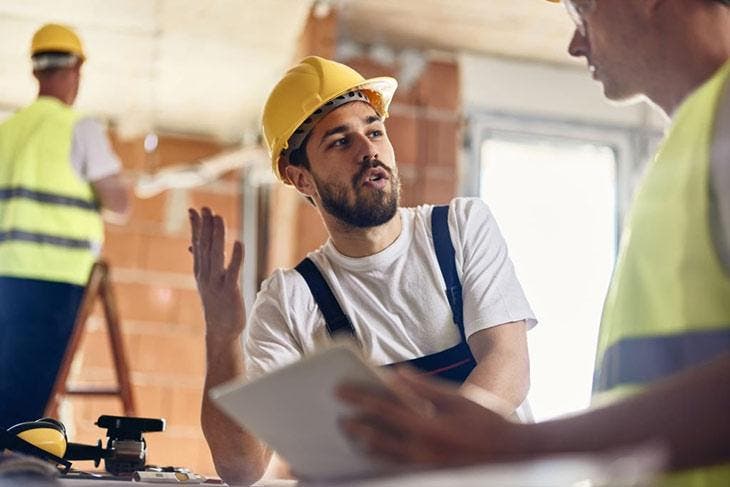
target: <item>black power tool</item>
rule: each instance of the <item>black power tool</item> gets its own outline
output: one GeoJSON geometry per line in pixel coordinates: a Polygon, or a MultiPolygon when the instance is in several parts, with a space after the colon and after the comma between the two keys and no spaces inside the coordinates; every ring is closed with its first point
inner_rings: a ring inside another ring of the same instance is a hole
{"type": "Polygon", "coordinates": [[[74,443],[68,443],[64,456],[65,460],[93,460],[96,467],[103,458],[106,471],[114,475],[130,475],[139,470],[143,470],[146,462],[146,442],[141,434],[145,432],[159,432],[164,431],[165,425],[164,419],[142,418],[101,415],[95,424],[101,428],[108,429],[106,434],[108,438],[106,448],[102,448],[102,443],[100,439],[97,445],[86,445],[74,443]]]}

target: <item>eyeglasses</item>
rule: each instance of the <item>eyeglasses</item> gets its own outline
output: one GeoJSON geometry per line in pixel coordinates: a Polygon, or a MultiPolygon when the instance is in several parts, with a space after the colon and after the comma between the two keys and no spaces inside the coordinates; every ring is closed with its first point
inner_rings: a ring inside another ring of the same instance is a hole
{"type": "Polygon", "coordinates": [[[596,5],[596,0],[565,0],[563,3],[565,4],[567,12],[575,24],[578,31],[582,36],[586,36],[587,30],[587,26],[585,20],[585,16],[593,11],[596,5]]]}

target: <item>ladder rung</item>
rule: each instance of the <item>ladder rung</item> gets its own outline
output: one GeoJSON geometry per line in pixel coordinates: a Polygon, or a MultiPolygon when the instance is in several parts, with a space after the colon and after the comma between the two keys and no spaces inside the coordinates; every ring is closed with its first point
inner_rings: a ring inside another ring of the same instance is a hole
{"type": "Polygon", "coordinates": [[[71,395],[102,395],[106,396],[111,395],[118,395],[121,393],[120,388],[88,387],[79,387],[77,388],[67,388],[64,394],[71,395]]]}

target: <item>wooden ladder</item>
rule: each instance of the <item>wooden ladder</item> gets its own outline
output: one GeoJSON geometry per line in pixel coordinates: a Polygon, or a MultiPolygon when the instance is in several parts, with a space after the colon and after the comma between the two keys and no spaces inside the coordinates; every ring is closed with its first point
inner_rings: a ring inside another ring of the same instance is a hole
{"type": "Polygon", "coordinates": [[[109,266],[103,261],[98,261],[93,267],[75,320],[74,327],[51,394],[45,410],[45,416],[57,418],[59,405],[62,398],[67,395],[90,396],[118,396],[122,403],[124,414],[128,416],[135,416],[135,410],[128,366],[125,354],[117,310],[109,275],[109,266]],[[117,381],[117,387],[100,387],[96,386],[74,387],[67,384],[68,375],[86,326],[87,320],[92,312],[97,296],[101,299],[110,342],[112,355],[117,381]]]}

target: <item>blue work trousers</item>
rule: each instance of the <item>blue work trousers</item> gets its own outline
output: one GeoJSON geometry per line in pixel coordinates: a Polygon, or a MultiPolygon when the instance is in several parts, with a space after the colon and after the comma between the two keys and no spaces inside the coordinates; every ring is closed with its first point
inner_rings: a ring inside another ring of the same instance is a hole
{"type": "Polygon", "coordinates": [[[0,276],[0,428],[5,429],[17,423],[41,418],[50,395],[59,367],[71,335],[77,312],[85,289],[73,284],[0,276]]]}

